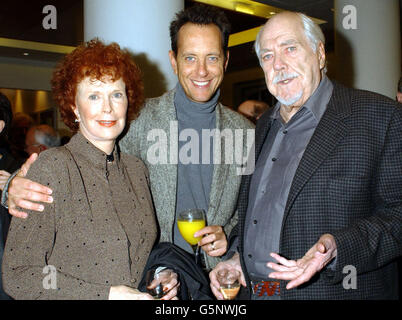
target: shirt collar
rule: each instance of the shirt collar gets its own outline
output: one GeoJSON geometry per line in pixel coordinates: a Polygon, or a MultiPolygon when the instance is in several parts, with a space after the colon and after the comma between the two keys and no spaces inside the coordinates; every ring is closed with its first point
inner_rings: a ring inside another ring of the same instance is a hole
{"type": "Polygon", "coordinates": [[[317,121],[321,121],[320,120],[326,109],[328,103],[332,94],[333,89],[333,85],[326,75],[324,75],[319,85],[310,98],[305,102],[304,106],[312,112],[317,121]]]}
{"type": "MultiPolygon", "coordinates": [[[[66,147],[74,154],[80,154],[84,158],[88,159],[91,164],[97,167],[106,168],[107,161],[108,159],[108,155],[94,145],[89,141],[78,131],[70,140],[66,147]]],[[[113,159],[117,164],[120,168],[119,162],[120,164],[120,154],[116,146],[111,154],[113,159]]]]}

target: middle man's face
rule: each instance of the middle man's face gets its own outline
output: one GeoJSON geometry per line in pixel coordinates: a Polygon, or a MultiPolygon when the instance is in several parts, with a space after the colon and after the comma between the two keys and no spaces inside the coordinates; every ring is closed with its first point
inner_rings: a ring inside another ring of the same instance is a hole
{"type": "Polygon", "coordinates": [[[198,25],[191,23],[187,23],[180,28],[178,35],[177,52],[177,57],[172,50],[169,53],[170,60],[174,71],[188,98],[194,102],[203,103],[209,101],[221,84],[228,61],[225,56],[222,48],[221,39],[221,34],[219,29],[215,24],[205,25],[198,25]]]}

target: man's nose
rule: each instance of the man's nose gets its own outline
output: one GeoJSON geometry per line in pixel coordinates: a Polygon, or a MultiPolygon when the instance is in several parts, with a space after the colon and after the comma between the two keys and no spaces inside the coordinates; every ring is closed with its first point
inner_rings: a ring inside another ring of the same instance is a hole
{"type": "Polygon", "coordinates": [[[274,63],[273,64],[274,70],[278,71],[281,70],[285,69],[286,65],[286,63],[285,63],[280,55],[275,55],[274,59],[274,63]]]}
{"type": "Polygon", "coordinates": [[[208,71],[207,66],[205,61],[200,61],[197,66],[197,71],[198,75],[203,76],[201,77],[205,77],[208,73],[208,71]]]}

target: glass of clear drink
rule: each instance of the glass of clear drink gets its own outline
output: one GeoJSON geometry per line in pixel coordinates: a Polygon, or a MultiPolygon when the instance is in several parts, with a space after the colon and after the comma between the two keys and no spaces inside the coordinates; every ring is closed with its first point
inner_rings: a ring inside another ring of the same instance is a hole
{"type": "Polygon", "coordinates": [[[220,285],[220,291],[222,294],[224,298],[224,300],[233,300],[237,295],[240,289],[240,273],[238,270],[232,269],[222,269],[224,270],[220,270],[217,274],[217,279],[220,285]]]}
{"type": "Polygon", "coordinates": [[[163,289],[164,285],[168,282],[171,275],[171,271],[168,269],[164,269],[160,271],[156,268],[147,271],[146,278],[146,285],[147,291],[154,299],[159,300],[163,297],[165,293],[164,293],[163,289]]]}

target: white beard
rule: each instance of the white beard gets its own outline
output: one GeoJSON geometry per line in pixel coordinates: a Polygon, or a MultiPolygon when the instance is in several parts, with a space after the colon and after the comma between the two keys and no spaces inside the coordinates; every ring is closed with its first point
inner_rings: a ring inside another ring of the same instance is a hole
{"type": "Polygon", "coordinates": [[[275,97],[282,105],[289,106],[293,105],[296,102],[302,97],[303,91],[300,91],[298,94],[293,97],[286,100],[278,96],[275,96],[275,97]]]}

